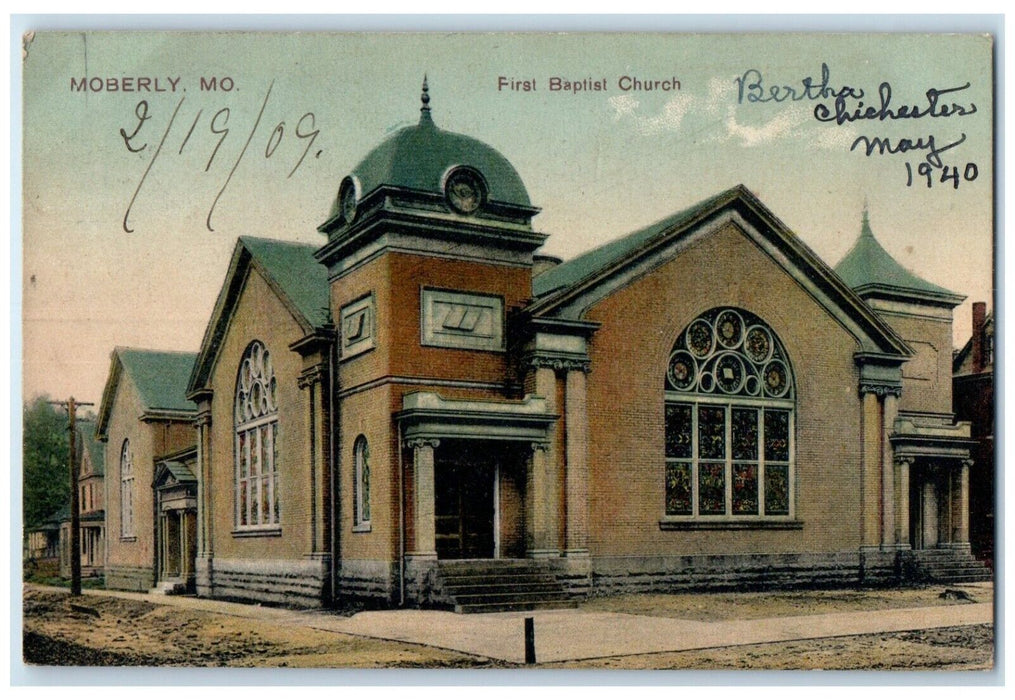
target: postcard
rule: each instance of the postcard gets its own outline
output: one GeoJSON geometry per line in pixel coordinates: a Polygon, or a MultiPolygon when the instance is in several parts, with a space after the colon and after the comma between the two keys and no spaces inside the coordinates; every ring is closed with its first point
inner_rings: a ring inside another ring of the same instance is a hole
{"type": "Polygon", "coordinates": [[[24,422],[24,660],[30,666],[278,666],[332,668],[520,668],[992,670],[994,663],[994,445],[995,37],[985,33],[440,33],[37,31],[23,35],[21,276],[24,422]]]}

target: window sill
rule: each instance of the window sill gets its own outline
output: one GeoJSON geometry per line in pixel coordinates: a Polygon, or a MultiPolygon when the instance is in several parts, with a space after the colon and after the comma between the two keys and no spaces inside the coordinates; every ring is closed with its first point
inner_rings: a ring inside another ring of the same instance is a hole
{"type": "Polygon", "coordinates": [[[659,521],[659,529],[664,530],[802,530],[804,525],[802,520],[788,519],[779,520],[771,519],[745,520],[700,520],[664,519],[659,521]]]}
{"type": "Polygon", "coordinates": [[[132,535],[133,536],[121,536],[120,539],[121,542],[133,542],[137,541],[137,537],[132,535]]]}
{"type": "Polygon", "coordinates": [[[235,538],[258,537],[280,537],[282,534],[282,528],[279,526],[243,529],[235,529],[231,531],[231,535],[235,538]]]}
{"type": "Polygon", "coordinates": [[[370,523],[368,522],[352,526],[352,533],[362,533],[371,532],[372,528],[370,523]]]}

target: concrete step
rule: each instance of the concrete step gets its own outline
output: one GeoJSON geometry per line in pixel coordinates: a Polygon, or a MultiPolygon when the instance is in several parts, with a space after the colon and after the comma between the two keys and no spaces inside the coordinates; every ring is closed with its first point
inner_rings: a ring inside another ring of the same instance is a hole
{"type": "Polygon", "coordinates": [[[531,610],[564,610],[570,608],[578,608],[578,602],[567,599],[559,599],[543,601],[521,601],[514,603],[500,603],[455,605],[455,613],[504,613],[519,612],[531,610]]]}
{"type": "Polygon", "coordinates": [[[508,593],[523,590],[531,592],[554,592],[560,590],[560,586],[556,581],[520,584],[511,582],[501,582],[479,582],[463,585],[445,582],[444,591],[454,596],[508,593]]]}
{"type": "Polygon", "coordinates": [[[959,550],[937,549],[939,550],[919,550],[912,553],[914,562],[921,576],[930,581],[942,583],[979,582],[992,580],[993,576],[991,570],[967,551],[959,550]]]}
{"type": "Polygon", "coordinates": [[[531,602],[541,602],[558,600],[563,598],[560,590],[536,592],[532,591],[519,590],[508,592],[458,595],[454,596],[456,605],[493,604],[503,603],[507,604],[531,602]]]}
{"type": "Polygon", "coordinates": [[[455,561],[442,561],[439,566],[439,573],[441,590],[457,612],[488,612],[512,610],[530,610],[573,605],[566,592],[546,563],[535,560],[459,560],[455,561]]]}
{"type": "Polygon", "coordinates": [[[149,591],[150,594],[161,595],[179,595],[186,594],[186,583],[182,581],[159,581],[155,588],[154,588],[149,591]]]}
{"type": "Polygon", "coordinates": [[[508,575],[496,574],[483,575],[479,574],[442,576],[445,585],[458,586],[483,585],[490,583],[501,583],[514,585],[557,584],[557,579],[551,574],[512,574],[508,575]]]}

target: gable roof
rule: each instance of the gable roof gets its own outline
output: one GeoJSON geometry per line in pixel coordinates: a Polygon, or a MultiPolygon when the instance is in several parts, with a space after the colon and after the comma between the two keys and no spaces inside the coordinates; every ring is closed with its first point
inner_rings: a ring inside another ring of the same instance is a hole
{"type": "Polygon", "coordinates": [[[868,211],[865,207],[862,217],[861,233],[855,244],[835,267],[836,273],[855,291],[862,296],[874,295],[897,296],[919,300],[949,303],[954,306],[962,301],[963,297],[919,277],[896,261],[880,244],[871,230],[868,211]]]}
{"type": "Polygon", "coordinates": [[[238,239],[232,255],[229,268],[204,335],[187,387],[188,395],[205,387],[250,270],[255,268],[290,312],[305,334],[311,335],[330,326],[330,301],[327,268],[313,256],[319,246],[245,236],[238,239]]]}
{"type": "MultiPolygon", "coordinates": [[[[970,336],[961,348],[953,353],[953,375],[959,372],[963,369],[963,365],[971,353],[975,335],[977,331],[974,329],[970,336]]],[[[985,335],[993,335],[994,320],[993,311],[985,314],[982,331],[985,335]]]]}
{"type": "Polygon", "coordinates": [[[137,391],[143,410],[142,419],[147,414],[157,414],[163,417],[175,417],[182,420],[196,411],[196,405],[186,398],[186,388],[196,357],[195,353],[116,347],[111,354],[111,367],[104,390],[95,431],[97,438],[102,439],[105,435],[115,396],[124,373],[129,375],[137,391]]]}
{"type": "Polygon", "coordinates": [[[98,475],[104,475],[104,461],[105,451],[103,446],[96,436],[96,421],[92,420],[77,420],[77,430],[79,437],[79,444],[85,449],[78,455],[81,460],[86,452],[91,464],[93,474],[98,475]]]}
{"type": "Polygon", "coordinates": [[[308,325],[314,328],[321,327],[329,322],[330,298],[326,267],[317,261],[314,255],[319,246],[251,237],[242,237],[238,240],[252,255],[256,264],[265,272],[270,284],[276,285],[284,296],[283,301],[290,303],[308,325]]]}
{"type": "Polygon", "coordinates": [[[571,285],[590,277],[629,255],[682,223],[693,220],[696,215],[709,211],[717,204],[727,199],[733,190],[727,190],[624,236],[588,251],[572,259],[559,264],[533,279],[533,293],[537,298],[571,285]]]}
{"type": "Polygon", "coordinates": [[[852,321],[867,340],[862,351],[905,357],[911,355],[911,351],[901,337],[772,212],[745,187],[742,183],[674,214],[550,269],[533,280],[534,301],[526,310],[527,316],[549,318],[576,315],[574,304],[578,304],[611,278],[646,260],[669,243],[678,240],[727,215],[737,215],[779,251],[780,265],[800,270],[798,278],[827,297],[835,312],[852,321]]]}

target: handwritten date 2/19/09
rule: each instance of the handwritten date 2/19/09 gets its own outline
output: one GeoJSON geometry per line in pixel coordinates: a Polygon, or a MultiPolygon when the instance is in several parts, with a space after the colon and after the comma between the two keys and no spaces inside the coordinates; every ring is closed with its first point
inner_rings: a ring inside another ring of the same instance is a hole
{"type": "MultiPolygon", "coordinates": [[[[196,149],[201,137],[210,133],[214,139],[204,171],[209,171],[219,155],[220,149],[234,131],[230,125],[232,113],[229,107],[223,107],[202,122],[205,109],[199,109],[183,135],[176,152],[181,156],[194,138],[196,149]]],[[[209,231],[213,231],[212,218],[216,207],[257,134],[273,88],[273,81],[267,90],[260,108],[241,149],[207,213],[206,226],[209,231]]],[[[160,156],[185,102],[185,97],[180,97],[124,213],[122,224],[123,230],[129,233],[134,231],[129,222],[132,208],[154,164],[160,156]]],[[[140,100],[134,110],[135,120],[131,131],[121,128],[119,132],[125,146],[132,154],[146,150],[149,145],[145,131],[146,122],[152,118],[147,100],[140,100]]],[[[286,177],[290,178],[300,167],[311,150],[320,131],[315,125],[315,114],[308,111],[301,116],[292,129],[293,136],[305,144],[301,153],[286,177]]],[[[283,139],[287,139],[287,126],[284,120],[277,123],[265,138],[264,159],[272,158],[283,139]]],[[[314,152],[314,158],[320,157],[322,150],[314,152]]]]}

